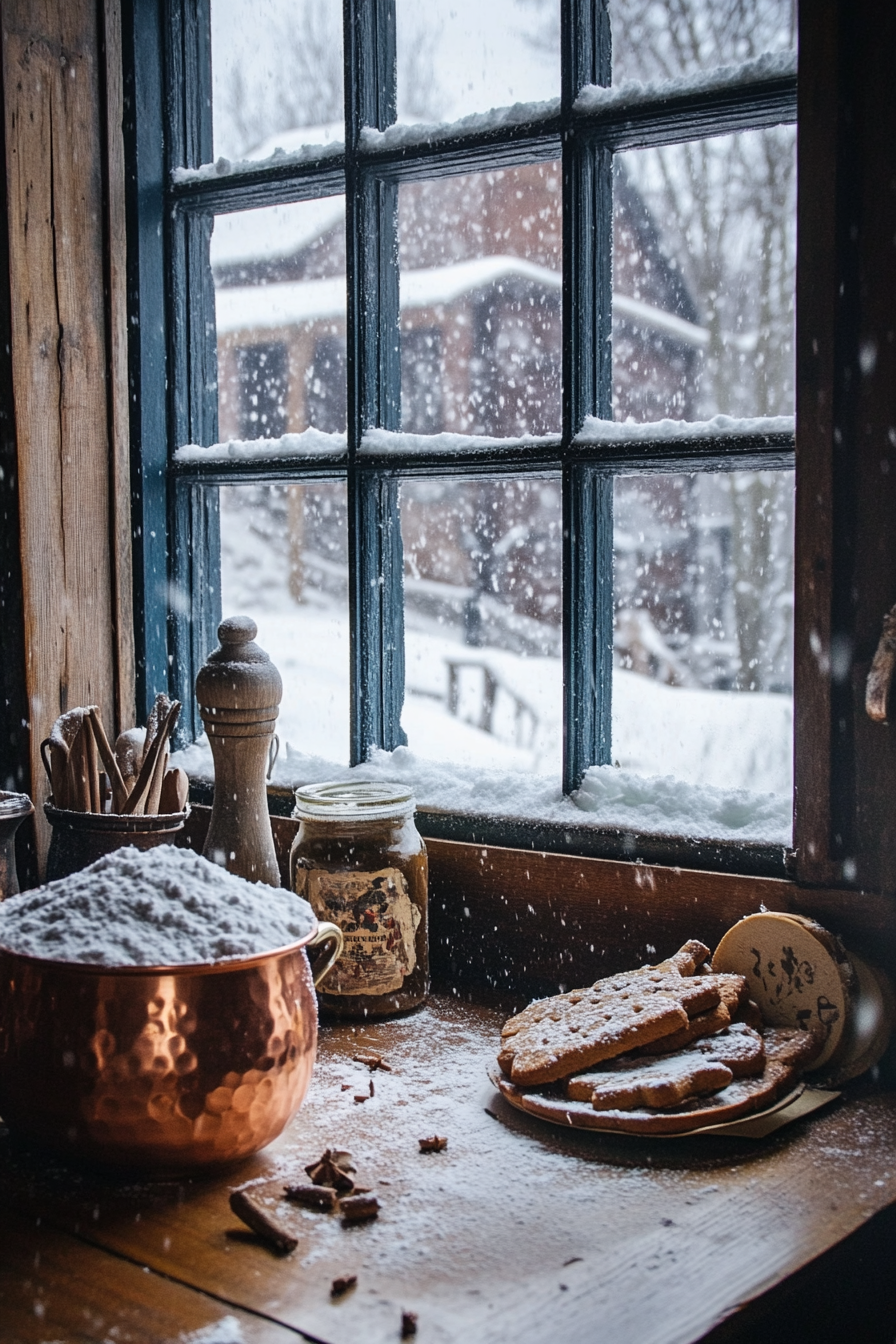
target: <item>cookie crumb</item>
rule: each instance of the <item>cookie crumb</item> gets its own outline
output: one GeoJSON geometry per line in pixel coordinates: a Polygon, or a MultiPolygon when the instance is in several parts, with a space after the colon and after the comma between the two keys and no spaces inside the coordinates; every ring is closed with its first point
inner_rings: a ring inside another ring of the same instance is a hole
{"type": "Polygon", "coordinates": [[[434,1134],[432,1136],[418,1139],[420,1153],[437,1152],[443,1151],[447,1147],[448,1139],[434,1134]]]}
{"type": "Polygon", "coordinates": [[[416,1335],[418,1318],[417,1313],[407,1311],[403,1311],[401,1319],[401,1338],[405,1339],[416,1335]]]}
{"type": "Polygon", "coordinates": [[[334,1297],[342,1296],[357,1284],[357,1275],[352,1274],[335,1278],[332,1282],[331,1289],[331,1295],[334,1297]]]}

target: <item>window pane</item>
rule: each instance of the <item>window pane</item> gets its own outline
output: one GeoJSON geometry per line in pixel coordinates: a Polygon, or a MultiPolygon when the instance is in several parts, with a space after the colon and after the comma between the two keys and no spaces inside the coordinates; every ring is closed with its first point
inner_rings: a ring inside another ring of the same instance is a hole
{"type": "Polygon", "coordinates": [[[306,482],[298,484],[246,485],[221,487],[221,603],[225,615],[250,614],[259,626],[257,639],[280,671],[284,687],[277,727],[282,760],[288,768],[290,753],[298,752],[340,765],[347,764],[349,748],[349,649],[346,493],[345,482],[306,482]]]}
{"type": "Polygon", "coordinates": [[[560,96],[560,35],[559,0],[453,0],[450,5],[420,4],[418,0],[396,0],[399,117],[414,121],[443,121],[521,102],[540,101],[560,96]]]}
{"type": "Polygon", "coordinates": [[[616,478],[614,500],[615,602],[613,714],[613,758],[624,769],[651,776],[672,776],[690,783],[780,796],[782,813],[788,827],[792,780],[793,592],[793,472],[733,472],[616,478]]]}
{"type": "Polygon", "coordinates": [[[617,155],[614,189],[614,410],[616,420],[706,419],[718,414],[741,416],[792,414],[794,407],[795,194],[796,190],[795,133],[793,126],[770,129],[617,155]]]}
{"type": "Polygon", "coordinates": [[[658,80],[674,78],[717,66],[742,63],[767,52],[796,48],[796,20],[794,0],[676,0],[668,4],[659,4],[654,0],[610,0],[614,78],[615,84],[627,79],[658,80]]]}
{"type": "Polygon", "coordinates": [[[211,0],[214,149],[215,158],[268,157],[278,146],[288,152],[304,144],[319,144],[344,137],[341,0],[211,0]]]}
{"type": "Polygon", "coordinates": [[[217,216],[210,250],[215,281],[218,359],[219,436],[221,440],[275,437],[312,426],[325,431],[344,431],[346,422],[345,363],[345,295],[344,196],[217,216]]]}
{"type": "Polygon", "coordinates": [[[544,479],[459,481],[455,479],[407,480],[401,486],[401,520],[405,557],[406,692],[402,721],[413,752],[429,759],[559,777],[562,739],[561,596],[561,497],[558,477],[544,479]]]}
{"type": "Polygon", "coordinates": [[[407,432],[430,433],[445,431],[500,436],[556,432],[560,423],[561,224],[559,163],[553,162],[401,185],[399,209],[403,429],[407,432]]]}

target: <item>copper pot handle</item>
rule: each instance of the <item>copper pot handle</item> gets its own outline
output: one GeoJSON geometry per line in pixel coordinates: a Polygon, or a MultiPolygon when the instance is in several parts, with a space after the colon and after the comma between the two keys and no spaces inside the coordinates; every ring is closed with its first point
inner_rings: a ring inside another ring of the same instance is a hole
{"type": "Polygon", "coordinates": [[[313,948],[326,941],[332,940],[334,945],[332,950],[318,969],[312,971],[314,987],[318,988],[322,981],[333,967],[342,953],[344,942],[342,930],[335,924],[328,922],[321,922],[313,937],[307,945],[308,949],[313,948]]]}
{"type": "Polygon", "coordinates": [[[865,705],[867,714],[874,722],[887,723],[887,700],[896,661],[896,605],[884,617],[881,637],[867,679],[865,705]]]}

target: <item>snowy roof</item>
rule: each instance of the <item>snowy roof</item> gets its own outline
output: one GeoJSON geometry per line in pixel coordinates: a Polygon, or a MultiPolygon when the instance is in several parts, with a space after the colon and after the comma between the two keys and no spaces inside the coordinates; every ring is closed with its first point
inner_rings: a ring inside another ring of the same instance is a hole
{"type": "MultiPolygon", "coordinates": [[[[218,333],[289,326],[324,318],[345,316],[345,281],[343,276],[318,280],[285,282],[220,288],[215,295],[218,333]]],[[[472,291],[518,279],[558,292],[563,281],[560,273],[517,257],[498,255],[457,262],[446,266],[401,272],[400,281],[401,307],[407,309],[431,307],[452,302],[472,291]]],[[[639,324],[665,333],[686,344],[703,349],[709,338],[705,329],[641,301],[617,294],[613,296],[615,312],[639,324]]]]}

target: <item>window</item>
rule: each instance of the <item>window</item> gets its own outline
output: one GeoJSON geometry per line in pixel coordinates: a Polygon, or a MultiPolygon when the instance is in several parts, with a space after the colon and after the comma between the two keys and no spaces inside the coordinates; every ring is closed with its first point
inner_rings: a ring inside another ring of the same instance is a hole
{"type": "Polygon", "coordinates": [[[540,86],[530,59],[520,86],[548,97],[493,114],[502,48],[470,53],[471,78],[453,105],[467,119],[434,125],[428,64],[450,36],[403,0],[347,0],[344,67],[329,59],[281,79],[275,47],[297,56],[296,23],[330,51],[340,6],[141,1],[133,11],[135,48],[164,73],[164,91],[135,69],[133,151],[139,179],[151,185],[131,223],[139,245],[131,262],[143,521],[138,547],[144,698],[167,683],[189,707],[195,671],[212,645],[221,607],[221,487],[284,521],[279,553],[294,576],[317,564],[314,592],[334,591],[331,526],[347,524],[348,758],[364,762],[371,747],[442,751],[454,782],[429,833],[600,853],[695,859],[694,843],[658,834],[679,829],[700,836],[700,862],[781,873],[790,822],[766,844],[707,844],[738,829],[698,791],[750,787],[745,761],[789,796],[792,573],[792,309],[796,68],[788,0],[738,6],[691,0],[693,44],[686,52],[657,5],[631,0],[509,0],[505,8],[544,57],[540,86]],[[241,117],[250,159],[217,158],[213,67],[259,29],[276,38],[256,67],[296,122],[269,136],[245,68],[231,61],[230,131],[241,117]],[[619,778],[671,775],[665,826],[613,810],[614,763],[622,757],[619,778]],[[583,804],[578,819],[561,810],[508,822],[534,761],[583,804]],[[461,781],[484,736],[512,779],[489,821],[461,781]],[[672,795],[688,787],[705,811],[696,828],[676,823],[672,795]],[[433,622],[461,632],[433,677],[433,622]],[[296,559],[296,516],[315,545],[296,559]],[[336,487],[345,503],[323,515],[321,501],[336,487]],[[162,296],[152,274],[170,277],[162,296]]]}

